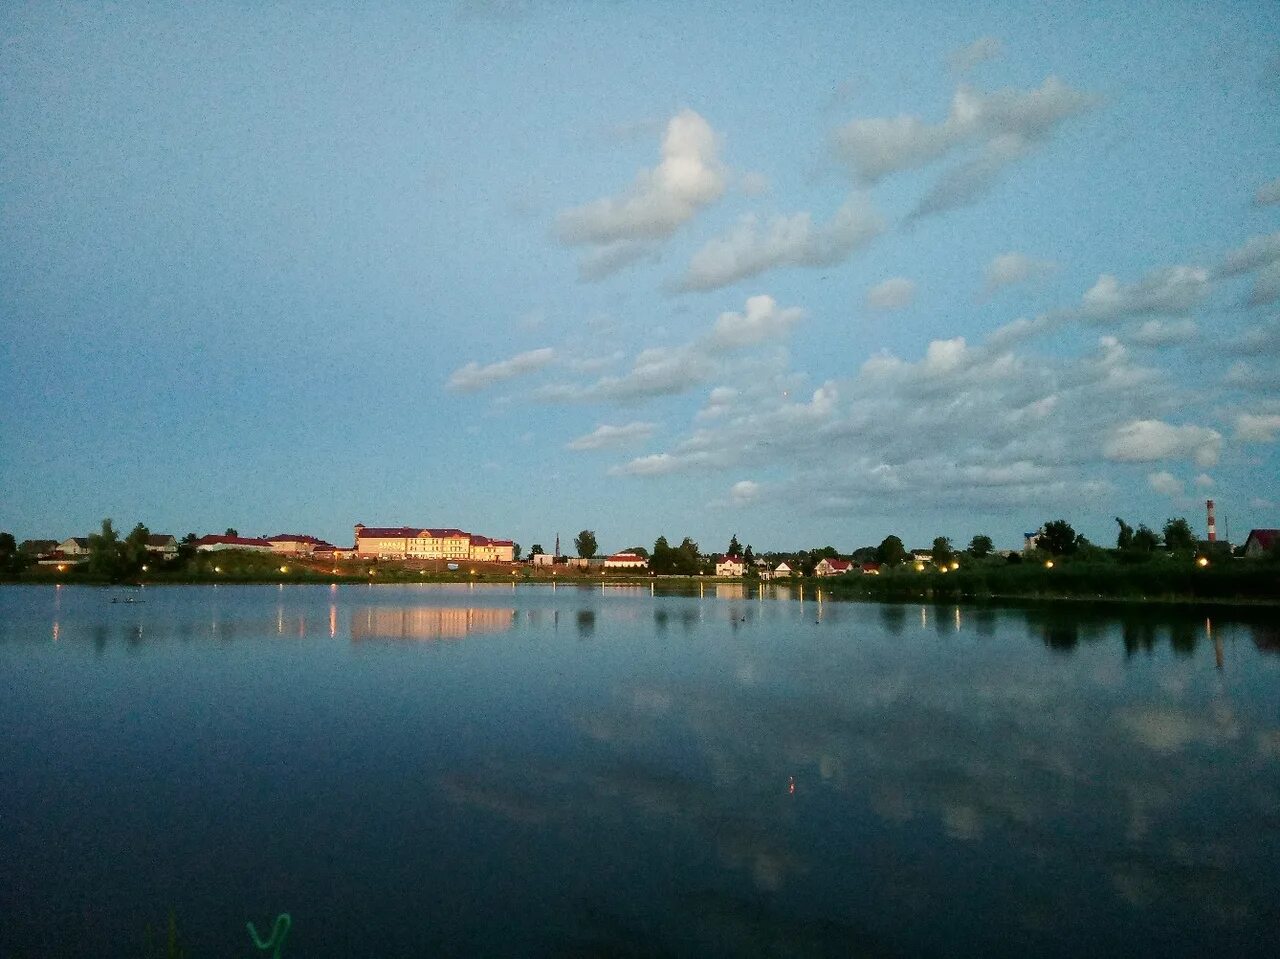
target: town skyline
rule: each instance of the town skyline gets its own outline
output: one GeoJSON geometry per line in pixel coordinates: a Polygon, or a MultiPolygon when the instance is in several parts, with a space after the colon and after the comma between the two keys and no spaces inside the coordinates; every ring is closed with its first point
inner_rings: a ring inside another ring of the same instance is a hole
{"type": "Polygon", "coordinates": [[[376,16],[320,10],[43,5],[0,11],[0,162],[5,244],[0,244],[0,527],[19,539],[92,533],[104,516],[169,532],[295,530],[346,543],[353,524],[446,523],[534,545],[588,527],[610,552],[666,534],[718,550],[730,537],[780,550],[873,545],[892,533],[912,545],[985,533],[1006,549],[1044,521],[1063,517],[1099,545],[1115,541],[1115,515],[1153,526],[1183,515],[1203,534],[1205,499],[1217,501],[1219,534],[1280,525],[1280,8],[1240,2],[1199,9],[1158,5],[1107,18],[1068,3],[1025,11],[999,4],[813,5],[803,10],[491,2],[388,6],[376,16]]]}

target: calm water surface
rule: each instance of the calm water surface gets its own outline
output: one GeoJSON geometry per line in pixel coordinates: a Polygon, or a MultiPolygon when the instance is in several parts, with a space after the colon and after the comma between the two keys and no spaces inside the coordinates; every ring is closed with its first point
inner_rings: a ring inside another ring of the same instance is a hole
{"type": "Polygon", "coordinates": [[[821,603],[731,587],[692,596],[651,596],[647,589],[344,587],[0,588],[0,956],[139,956],[145,927],[176,915],[191,958],[254,955],[243,925],[289,911],[294,921],[285,957],[769,955],[1176,956],[1280,955],[1280,637],[1274,612],[1245,618],[1185,610],[1134,614],[821,603]]]}

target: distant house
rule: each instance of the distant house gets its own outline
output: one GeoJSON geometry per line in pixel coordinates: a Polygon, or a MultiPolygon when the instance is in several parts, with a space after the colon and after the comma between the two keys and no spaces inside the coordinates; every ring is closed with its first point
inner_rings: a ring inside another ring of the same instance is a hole
{"type": "Polygon", "coordinates": [[[530,558],[532,565],[536,567],[547,566],[554,566],[555,558],[552,554],[544,553],[532,554],[530,558]]]}
{"type": "Polygon", "coordinates": [[[1244,557],[1259,557],[1268,553],[1275,545],[1280,535],[1280,529],[1253,529],[1249,533],[1244,545],[1244,557]]]}
{"type": "Polygon", "coordinates": [[[407,527],[375,528],[357,524],[355,528],[355,550],[362,557],[389,559],[443,559],[456,562],[475,561],[493,561],[512,562],[514,554],[514,543],[509,540],[494,540],[454,528],[419,528],[407,527]]]}
{"type": "Polygon", "coordinates": [[[332,552],[333,548],[331,544],[309,535],[297,534],[279,534],[267,538],[274,552],[289,555],[311,555],[319,551],[327,551],[332,552]]]}
{"type": "Polygon", "coordinates": [[[39,558],[57,551],[59,546],[58,541],[50,539],[29,539],[23,541],[18,547],[19,552],[25,555],[39,558]]]}
{"type": "Polygon", "coordinates": [[[784,561],[776,566],[773,571],[774,577],[789,577],[795,575],[795,572],[789,564],[784,561]]]}
{"type": "Polygon", "coordinates": [[[605,569],[645,569],[649,566],[647,560],[638,554],[629,552],[623,552],[611,555],[605,559],[604,564],[605,569]]]}
{"type": "Polygon", "coordinates": [[[1042,529],[1035,531],[1030,531],[1024,532],[1024,543],[1023,552],[1028,553],[1037,548],[1039,540],[1044,530],[1042,529]]]}
{"type": "Polygon", "coordinates": [[[823,577],[848,574],[854,570],[854,564],[847,560],[824,558],[815,566],[814,576],[823,577]]]}
{"type": "Polygon", "coordinates": [[[64,557],[70,558],[74,561],[88,556],[90,550],[88,537],[71,537],[56,545],[56,549],[62,553],[64,557]]]}
{"type": "Polygon", "coordinates": [[[149,552],[165,559],[176,557],[178,550],[178,544],[176,538],[169,534],[149,534],[145,548],[149,552]]]}
{"type": "Polygon", "coordinates": [[[215,535],[211,534],[200,538],[196,542],[196,550],[202,552],[209,552],[229,550],[244,550],[258,552],[273,552],[272,544],[269,540],[226,535],[215,535]]]}
{"type": "Polygon", "coordinates": [[[741,576],[745,575],[746,565],[741,556],[734,554],[728,554],[715,557],[715,576],[741,576]]]}
{"type": "Polygon", "coordinates": [[[862,563],[861,572],[864,575],[880,575],[882,567],[880,563],[872,562],[862,563]]]}

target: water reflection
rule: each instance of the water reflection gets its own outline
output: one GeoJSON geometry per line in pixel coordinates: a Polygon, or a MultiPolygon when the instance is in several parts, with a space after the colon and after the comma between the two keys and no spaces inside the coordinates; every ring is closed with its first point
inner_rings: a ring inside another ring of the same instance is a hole
{"type": "Polygon", "coordinates": [[[360,606],[353,610],[350,623],[350,634],[353,641],[390,639],[424,641],[461,639],[471,634],[503,632],[513,629],[516,614],[514,608],[462,607],[437,607],[421,605],[396,607],[360,606]]]}

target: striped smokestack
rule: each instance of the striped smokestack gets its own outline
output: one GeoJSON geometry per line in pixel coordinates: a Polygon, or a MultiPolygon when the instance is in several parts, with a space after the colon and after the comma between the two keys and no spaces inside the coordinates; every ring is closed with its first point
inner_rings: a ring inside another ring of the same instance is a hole
{"type": "Polygon", "coordinates": [[[1214,501],[1211,499],[1206,501],[1207,511],[1207,533],[1209,542],[1216,542],[1216,528],[1214,512],[1214,501]]]}

